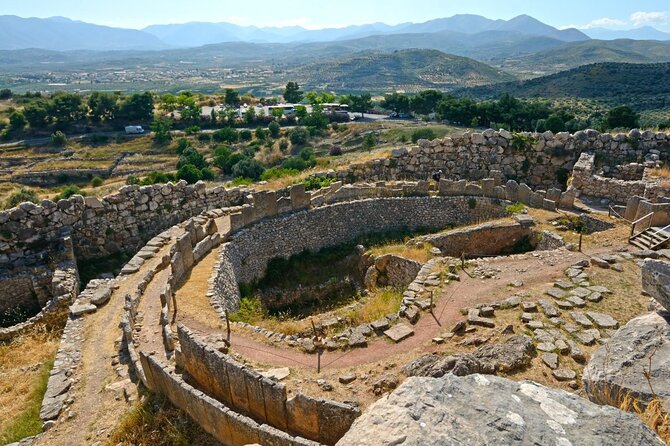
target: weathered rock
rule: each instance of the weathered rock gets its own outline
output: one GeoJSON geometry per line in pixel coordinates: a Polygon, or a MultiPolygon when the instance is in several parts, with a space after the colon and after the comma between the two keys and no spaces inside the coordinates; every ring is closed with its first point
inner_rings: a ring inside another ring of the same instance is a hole
{"type": "Polygon", "coordinates": [[[455,355],[443,357],[435,355],[426,355],[419,358],[406,365],[403,370],[407,376],[427,376],[438,377],[450,373],[461,376],[477,373],[491,374],[498,373],[511,373],[529,365],[535,350],[531,339],[526,336],[512,336],[506,342],[494,345],[482,347],[473,353],[455,355]]]}
{"type": "Polygon", "coordinates": [[[660,398],[666,409],[670,409],[670,343],[666,340],[670,339],[670,322],[658,313],[651,313],[636,318],[617,331],[608,341],[607,345],[599,347],[592,356],[583,374],[583,383],[591,401],[608,404],[630,394],[645,404],[652,400],[653,394],[648,382],[644,375],[647,370],[650,374],[650,380],[656,395],[660,398]]]}
{"type": "Polygon", "coordinates": [[[584,399],[561,390],[548,388],[532,382],[515,382],[500,377],[477,375],[462,377],[446,375],[439,379],[419,377],[409,378],[387,398],[379,400],[354,422],[351,428],[336,445],[341,446],[366,446],[391,445],[416,446],[429,444],[449,446],[515,445],[611,445],[631,446],[644,445],[662,446],[663,442],[636,416],[608,406],[599,406],[584,399]]]}
{"type": "Polygon", "coordinates": [[[595,312],[590,311],[586,312],[586,316],[593,321],[595,325],[599,328],[603,328],[608,329],[617,328],[619,324],[612,316],[606,314],[595,312]]]}
{"type": "Polygon", "coordinates": [[[548,367],[553,370],[558,368],[558,355],[554,353],[544,353],[541,357],[544,364],[548,367]]]}
{"type": "Polygon", "coordinates": [[[357,375],[354,373],[348,373],[344,375],[342,375],[337,379],[340,383],[345,385],[349,384],[357,379],[357,375]]]}
{"type": "Polygon", "coordinates": [[[577,373],[572,370],[566,369],[555,369],[557,370],[553,370],[552,374],[556,380],[561,381],[570,381],[575,379],[576,378],[576,374],[577,373]]]}
{"type": "Polygon", "coordinates": [[[670,311],[670,262],[651,260],[645,260],[641,268],[642,274],[642,281],[643,289],[658,301],[666,310],[670,311]]]}
{"type": "Polygon", "coordinates": [[[400,342],[408,337],[412,336],[414,334],[414,330],[410,327],[402,323],[398,323],[383,333],[394,342],[396,343],[400,342]]]}

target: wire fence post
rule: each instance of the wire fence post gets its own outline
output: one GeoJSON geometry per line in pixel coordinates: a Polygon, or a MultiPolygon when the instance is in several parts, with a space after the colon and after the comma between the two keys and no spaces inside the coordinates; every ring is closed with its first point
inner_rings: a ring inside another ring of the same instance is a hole
{"type": "Polygon", "coordinates": [[[434,304],[434,290],[431,290],[430,295],[430,311],[434,316],[434,310],[433,312],[434,304]]]}
{"type": "Polygon", "coordinates": [[[225,314],[226,321],[227,339],[228,345],[230,346],[231,335],[230,324],[229,314],[227,309],[224,310],[225,314]]]}
{"type": "Polygon", "coordinates": [[[579,249],[578,247],[579,252],[582,252],[582,244],[583,234],[580,230],[579,239],[579,249]]]}
{"type": "Polygon", "coordinates": [[[323,351],[322,344],[322,340],[318,333],[315,325],[312,319],[310,319],[313,331],[314,336],[313,337],[313,342],[316,348],[317,356],[317,374],[321,373],[320,372],[321,364],[321,356],[323,351]]]}

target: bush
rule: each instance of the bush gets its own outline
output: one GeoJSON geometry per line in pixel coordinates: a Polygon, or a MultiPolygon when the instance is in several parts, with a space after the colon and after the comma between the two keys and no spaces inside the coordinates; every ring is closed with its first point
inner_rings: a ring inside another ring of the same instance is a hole
{"type": "Polygon", "coordinates": [[[201,130],[201,128],[199,126],[195,125],[188,127],[184,130],[187,135],[191,135],[198,134],[201,130]]]}
{"type": "Polygon", "coordinates": [[[236,143],[239,139],[239,134],[234,128],[227,127],[212,133],[212,139],[217,142],[236,143]]]}
{"type": "Polygon", "coordinates": [[[281,127],[278,123],[273,121],[268,126],[268,130],[270,134],[271,137],[276,139],[276,138],[280,136],[281,131],[281,127]]]}
{"type": "Polygon", "coordinates": [[[343,152],[342,153],[342,149],[340,145],[332,145],[329,149],[329,154],[332,156],[341,156],[343,152]]]}
{"type": "Polygon", "coordinates": [[[212,141],[212,135],[209,133],[199,133],[197,137],[197,138],[200,142],[209,143],[212,141]]]}
{"type": "Polygon", "coordinates": [[[51,135],[50,142],[52,146],[57,147],[59,148],[64,147],[67,145],[67,138],[65,134],[61,131],[57,131],[51,135]]]}
{"type": "Polygon", "coordinates": [[[374,134],[370,133],[371,134],[366,135],[363,142],[363,149],[366,150],[370,150],[375,147],[377,143],[376,138],[374,134]]]}
{"type": "Polygon", "coordinates": [[[207,163],[202,154],[201,154],[195,149],[191,147],[187,147],[182,153],[178,161],[177,166],[178,169],[184,166],[189,164],[193,165],[199,169],[203,169],[207,167],[207,163]]]}
{"type": "Polygon", "coordinates": [[[185,150],[191,146],[189,142],[186,138],[180,138],[177,140],[177,144],[175,150],[177,154],[182,155],[185,150]]]}
{"type": "Polygon", "coordinates": [[[39,199],[38,195],[34,190],[22,187],[17,191],[12,194],[7,200],[5,204],[5,210],[16,206],[21,203],[26,202],[30,202],[36,204],[38,203],[39,199]]]}
{"type": "Polygon", "coordinates": [[[91,181],[91,185],[94,187],[99,187],[103,184],[104,180],[102,178],[98,177],[94,177],[91,181]]]}
{"type": "Polygon", "coordinates": [[[516,203],[506,206],[506,213],[509,215],[513,215],[518,214],[525,210],[526,206],[522,203],[516,202],[516,203]]]}
{"type": "Polygon", "coordinates": [[[306,144],[309,138],[309,132],[305,129],[301,127],[297,127],[292,131],[290,136],[290,140],[292,144],[297,146],[306,144]]]}
{"type": "Polygon", "coordinates": [[[196,183],[202,179],[202,174],[200,169],[195,166],[191,164],[185,164],[178,170],[177,175],[178,180],[185,180],[187,183],[192,184],[196,183]]]}
{"type": "Polygon", "coordinates": [[[258,140],[266,140],[268,136],[269,132],[264,129],[265,128],[259,127],[255,130],[255,135],[258,140]]]}
{"type": "MultiPolygon", "coordinates": [[[[155,171],[152,171],[144,178],[142,180],[135,183],[127,183],[130,184],[152,185],[155,184],[162,184],[176,180],[176,176],[174,174],[155,171]]],[[[128,180],[129,181],[131,177],[129,177],[128,180]]]]}
{"type": "Polygon", "coordinates": [[[75,195],[80,195],[85,196],[86,194],[85,192],[81,190],[78,186],[74,185],[68,185],[62,190],[60,194],[55,197],[55,201],[57,201],[63,199],[68,199],[75,195]]]}
{"type": "Polygon", "coordinates": [[[264,171],[260,178],[261,180],[265,181],[298,175],[300,171],[293,169],[286,169],[279,166],[275,166],[271,168],[264,171]]]}
{"type": "Polygon", "coordinates": [[[233,166],[232,171],[232,176],[237,177],[247,178],[255,181],[259,179],[263,173],[265,169],[257,160],[249,158],[245,158],[233,166]]]}
{"type": "Polygon", "coordinates": [[[335,178],[328,177],[322,176],[314,176],[309,178],[304,181],[306,190],[317,190],[326,187],[330,186],[331,184],[335,182],[335,178]]]}
{"type": "Polygon", "coordinates": [[[246,129],[239,131],[239,139],[242,141],[251,141],[253,137],[253,135],[251,131],[247,129],[246,129]]]}
{"type": "Polygon", "coordinates": [[[417,143],[420,139],[433,140],[437,137],[433,129],[429,128],[420,128],[422,129],[417,129],[413,131],[411,135],[411,139],[413,143],[417,143]]]}

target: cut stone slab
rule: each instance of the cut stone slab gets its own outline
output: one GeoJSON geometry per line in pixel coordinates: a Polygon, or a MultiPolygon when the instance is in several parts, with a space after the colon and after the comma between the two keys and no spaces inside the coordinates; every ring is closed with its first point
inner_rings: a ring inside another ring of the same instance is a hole
{"type": "Polygon", "coordinates": [[[543,299],[543,300],[538,301],[545,315],[549,318],[557,317],[561,314],[560,312],[555,305],[551,302],[543,299]]]}
{"type": "Polygon", "coordinates": [[[594,292],[585,298],[589,301],[595,303],[602,301],[603,297],[604,296],[600,293],[598,292],[594,292]]]}
{"type": "Polygon", "coordinates": [[[90,313],[94,313],[97,309],[96,305],[90,304],[76,304],[69,307],[70,312],[73,317],[78,317],[90,313]]]}
{"type": "Polygon", "coordinates": [[[588,287],[589,290],[596,293],[607,294],[611,294],[611,291],[607,288],[603,286],[599,286],[595,285],[596,286],[592,286],[588,287]]]}
{"type": "Polygon", "coordinates": [[[348,343],[349,347],[355,348],[359,348],[366,347],[367,345],[367,340],[365,336],[359,333],[355,332],[353,333],[352,333],[348,340],[348,343]]]}
{"type": "Polygon", "coordinates": [[[418,322],[420,315],[420,311],[417,307],[413,306],[409,306],[405,311],[404,315],[407,320],[411,323],[414,324],[418,322]]]}
{"type": "Polygon", "coordinates": [[[579,297],[583,299],[593,292],[588,289],[581,287],[579,287],[572,290],[570,290],[569,294],[575,296],[579,297]]]}
{"type": "Polygon", "coordinates": [[[586,306],[586,300],[585,302],[582,298],[572,295],[574,296],[568,296],[567,301],[574,305],[575,307],[582,308],[586,306]]]}
{"type": "Polygon", "coordinates": [[[468,317],[468,324],[475,326],[479,326],[487,328],[493,328],[495,327],[495,323],[489,319],[481,317],[468,317]]]}
{"type": "Polygon", "coordinates": [[[373,322],[370,325],[373,330],[378,332],[382,332],[388,329],[389,327],[389,323],[388,319],[384,317],[373,322]]]}
{"type": "Polygon", "coordinates": [[[524,312],[536,312],[537,310],[537,304],[534,302],[521,302],[521,307],[524,312]]]}
{"type": "Polygon", "coordinates": [[[556,300],[556,304],[560,309],[565,310],[569,310],[574,308],[574,304],[571,303],[571,302],[564,300],[558,300],[557,302],[556,300]]]}
{"type": "Polygon", "coordinates": [[[534,318],[534,315],[531,313],[524,312],[523,314],[522,312],[521,318],[522,322],[527,323],[531,322],[534,318]]]}
{"type": "Polygon", "coordinates": [[[342,384],[346,385],[349,384],[357,379],[357,375],[354,373],[347,373],[349,374],[341,375],[338,379],[338,381],[342,384]]]}
{"type": "Polygon", "coordinates": [[[288,377],[290,374],[290,370],[287,366],[283,368],[279,368],[271,369],[266,371],[258,372],[263,376],[267,378],[276,380],[281,381],[288,377]]]}
{"type": "Polygon", "coordinates": [[[58,418],[59,415],[63,408],[64,402],[68,394],[64,394],[52,398],[48,398],[43,401],[40,412],[40,417],[42,421],[54,420],[58,418]]]}
{"type": "Polygon", "coordinates": [[[649,371],[655,394],[661,401],[665,409],[670,409],[670,345],[667,341],[670,337],[670,322],[658,313],[650,313],[631,320],[609,339],[606,346],[599,347],[593,354],[583,374],[583,383],[590,400],[603,404],[610,400],[612,396],[632,394],[644,404],[648,404],[654,397],[642,371],[649,371]],[[649,358],[653,353],[651,370],[649,366],[649,358]]]}
{"type": "Polygon", "coordinates": [[[555,287],[553,287],[544,292],[548,295],[556,299],[562,299],[566,297],[567,293],[563,290],[559,288],[555,287]]]}
{"type": "Polygon", "coordinates": [[[551,369],[554,370],[558,368],[558,355],[554,353],[544,353],[541,357],[544,364],[551,369]]]}
{"type": "Polygon", "coordinates": [[[563,290],[568,290],[575,287],[575,285],[571,282],[564,279],[559,279],[555,281],[554,286],[563,290]]]}
{"type": "Polygon", "coordinates": [[[584,331],[582,332],[577,332],[572,335],[582,344],[587,346],[592,345],[596,342],[596,338],[592,332],[584,331]]]}
{"type": "Polygon", "coordinates": [[[410,377],[387,397],[381,398],[370,406],[353,424],[348,432],[338,441],[337,446],[374,446],[385,445],[408,446],[431,445],[457,446],[530,445],[628,445],[663,446],[663,442],[634,414],[624,412],[609,406],[601,406],[562,390],[550,388],[528,381],[516,382],[496,376],[474,375],[460,377],[446,373],[442,378],[410,377]]]}
{"type": "Polygon", "coordinates": [[[617,328],[619,324],[612,316],[603,313],[588,311],[590,312],[586,312],[587,317],[593,321],[596,326],[600,328],[604,328],[608,329],[617,328]]]}
{"type": "Polygon", "coordinates": [[[102,287],[102,288],[95,290],[92,295],[90,300],[93,305],[99,306],[103,305],[108,302],[110,298],[112,293],[111,289],[106,287],[102,287]]]}
{"type": "Polygon", "coordinates": [[[410,327],[404,324],[400,323],[383,332],[385,333],[383,334],[390,338],[393,342],[398,343],[410,336],[414,335],[414,330],[410,327]]]}
{"type": "Polygon", "coordinates": [[[575,379],[577,375],[573,370],[565,369],[556,369],[558,370],[553,370],[552,374],[556,380],[561,381],[570,381],[575,379]]]}
{"type": "Polygon", "coordinates": [[[536,347],[538,351],[545,352],[552,352],[557,349],[556,348],[555,344],[551,342],[540,342],[536,347]]]}
{"type": "Polygon", "coordinates": [[[558,350],[561,354],[565,354],[569,352],[570,348],[566,341],[560,339],[555,342],[555,344],[558,350]]]}
{"type": "Polygon", "coordinates": [[[592,328],[593,324],[590,319],[586,317],[587,316],[583,313],[577,312],[571,312],[570,315],[575,322],[579,325],[586,328],[592,328]]]}
{"type": "Polygon", "coordinates": [[[544,327],[544,323],[540,321],[530,321],[528,324],[528,328],[530,328],[532,330],[543,329],[544,327]]]}
{"type": "Polygon", "coordinates": [[[493,317],[494,315],[494,308],[492,307],[487,306],[485,307],[480,308],[480,315],[483,317],[493,317]]]}
{"type": "Polygon", "coordinates": [[[670,312],[670,262],[651,260],[645,260],[642,265],[641,269],[642,273],[642,281],[643,289],[648,293],[662,306],[670,312]]]}

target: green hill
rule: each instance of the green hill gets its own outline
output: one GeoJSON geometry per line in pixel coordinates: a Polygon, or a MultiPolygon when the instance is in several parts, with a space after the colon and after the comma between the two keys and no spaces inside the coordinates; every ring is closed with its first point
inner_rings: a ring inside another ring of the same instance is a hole
{"type": "Polygon", "coordinates": [[[609,41],[593,40],[570,43],[539,51],[533,54],[507,58],[500,64],[506,70],[516,72],[527,71],[542,74],[554,73],[588,64],[609,62],[630,63],[649,63],[670,62],[670,42],[622,39],[609,41]]]}
{"type": "Polygon", "coordinates": [[[296,68],[295,75],[302,83],[311,87],[332,90],[385,92],[391,90],[415,91],[430,88],[449,90],[461,87],[484,85],[512,80],[514,77],[500,70],[469,58],[446,54],[436,50],[416,49],[407,49],[388,53],[372,52],[360,53],[344,59],[323,63],[316,63],[296,68]]]}

